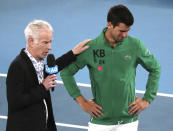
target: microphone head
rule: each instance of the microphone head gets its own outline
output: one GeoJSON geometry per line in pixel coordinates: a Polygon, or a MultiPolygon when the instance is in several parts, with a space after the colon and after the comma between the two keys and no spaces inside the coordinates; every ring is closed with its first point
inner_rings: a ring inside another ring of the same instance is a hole
{"type": "Polygon", "coordinates": [[[48,54],[47,59],[47,63],[48,67],[54,67],[55,65],[55,58],[53,54],[48,54]]]}

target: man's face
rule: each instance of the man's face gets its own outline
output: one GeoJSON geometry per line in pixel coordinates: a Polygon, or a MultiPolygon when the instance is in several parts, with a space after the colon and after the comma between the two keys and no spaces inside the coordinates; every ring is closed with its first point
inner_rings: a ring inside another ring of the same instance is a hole
{"type": "Polygon", "coordinates": [[[120,42],[121,41],[125,38],[127,37],[127,33],[130,29],[130,26],[128,26],[123,23],[121,23],[117,26],[113,27],[113,26],[109,21],[108,26],[108,28],[110,32],[110,35],[111,39],[112,39],[116,42],[120,42]]]}
{"type": "Polygon", "coordinates": [[[37,60],[41,60],[45,58],[48,54],[48,52],[52,49],[51,44],[51,43],[53,39],[53,34],[50,30],[42,29],[40,31],[39,37],[37,43],[33,43],[32,46],[32,50],[33,54],[32,54],[35,58],[37,60]]]}

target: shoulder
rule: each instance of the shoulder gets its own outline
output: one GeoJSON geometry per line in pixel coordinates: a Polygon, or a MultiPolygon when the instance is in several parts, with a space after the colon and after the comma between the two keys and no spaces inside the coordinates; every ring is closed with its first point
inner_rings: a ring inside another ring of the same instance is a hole
{"type": "Polygon", "coordinates": [[[16,57],[11,63],[8,70],[8,76],[12,74],[16,74],[17,75],[16,73],[18,73],[22,71],[24,66],[23,61],[22,63],[21,56],[19,55],[17,56],[16,57]]]}
{"type": "Polygon", "coordinates": [[[137,38],[131,36],[127,36],[126,41],[128,41],[130,43],[139,44],[141,41],[137,38]]]}
{"type": "Polygon", "coordinates": [[[92,53],[93,49],[98,48],[103,45],[105,41],[104,35],[103,31],[102,33],[97,36],[97,37],[93,39],[89,42],[88,41],[87,46],[89,46],[89,49],[88,49],[81,54],[81,55],[84,54],[88,54],[86,55],[90,54],[91,56],[91,51],[92,53]]]}
{"type": "Polygon", "coordinates": [[[11,66],[21,65],[22,60],[20,55],[17,55],[13,60],[10,65],[11,66]]]}
{"type": "Polygon", "coordinates": [[[127,46],[128,44],[128,46],[133,48],[136,49],[140,48],[143,44],[143,42],[137,38],[130,36],[126,36],[128,37],[124,40],[124,44],[125,42],[127,46]]]}
{"type": "Polygon", "coordinates": [[[26,61],[27,61],[27,56],[24,52],[22,48],[22,51],[15,57],[11,63],[9,68],[12,68],[16,70],[17,69],[21,70],[26,67],[28,66],[26,65],[28,65],[26,61]]]}
{"type": "Polygon", "coordinates": [[[23,71],[23,66],[25,65],[22,64],[20,59],[21,59],[19,55],[17,56],[16,57],[11,63],[8,70],[7,77],[6,81],[8,82],[9,81],[14,81],[12,80],[20,76],[22,71],[23,71]]]}

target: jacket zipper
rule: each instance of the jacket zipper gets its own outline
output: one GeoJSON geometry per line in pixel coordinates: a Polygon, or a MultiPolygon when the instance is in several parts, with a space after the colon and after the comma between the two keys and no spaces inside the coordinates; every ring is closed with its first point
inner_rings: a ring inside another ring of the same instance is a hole
{"type": "MultiPolygon", "coordinates": [[[[111,47],[111,77],[113,74],[113,57],[114,49],[115,48],[111,47]]],[[[113,111],[114,107],[113,99],[112,100],[111,102],[112,108],[111,107],[112,115],[113,116],[114,116],[113,112],[115,111],[113,111]]],[[[111,90],[113,87],[113,77],[110,79],[112,79],[111,82],[111,90]]],[[[112,97],[113,98],[113,92],[111,93],[112,97]]]]}

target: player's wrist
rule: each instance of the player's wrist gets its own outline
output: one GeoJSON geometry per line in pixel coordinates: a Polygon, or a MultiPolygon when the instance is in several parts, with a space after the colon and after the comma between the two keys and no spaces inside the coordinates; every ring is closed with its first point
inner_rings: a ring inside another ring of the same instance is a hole
{"type": "Polygon", "coordinates": [[[76,100],[78,104],[82,105],[84,103],[88,101],[82,96],[78,96],[78,97],[74,99],[76,100]]]}

